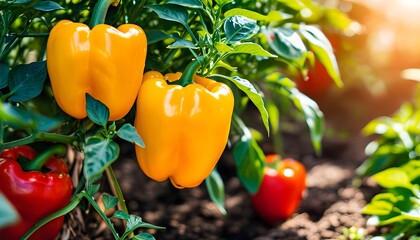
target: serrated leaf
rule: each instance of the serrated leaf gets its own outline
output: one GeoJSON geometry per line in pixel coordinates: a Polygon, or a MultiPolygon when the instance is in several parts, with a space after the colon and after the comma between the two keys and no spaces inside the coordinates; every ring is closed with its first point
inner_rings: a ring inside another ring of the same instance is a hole
{"type": "Polygon", "coordinates": [[[121,210],[116,210],[118,211],[115,211],[112,217],[113,218],[115,218],[124,220],[128,220],[130,217],[130,215],[125,212],[121,210]]]}
{"type": "Polygon", "coordinates": [[[9,71],[10,71],[7,65],[0,63],[0,89],[7,87],[8,83],[9,71]]]}
{"type": "Polygon", "coordinates": [[[105,192],[102,196],[102,201],[105,207],[105,211],[116,206],[118,203],[118,198],[106,193],[105,192]]]}
{"type": "Polygon", "coordinates": [[[259,44],[255,43],[248,42],[246,43],[242,43],[235,46],[232,51],[229,52],[229,54],[237,54],[241,53],[250,54],[255,56],[266,57],[270,57],[274,58],[278,56],[272,54],[261,47],[259,44]]]}
{"type": "Polygon", "coordinates": [[[216,169],[213,169],[213,170],[209,176],[207,177],[205,181],[208,192],[211,199],[216,205],[220,211],[221,213],[225,215],[227,213],[224,207],[225,194],[224,189],[224,184],[222,179],[220,175],[216,169]]]}
{"type": "Polygon", "coordinates": [[[231,17],[236,15],[240,15],[248,18],[251,19],[259,21],[264,21],[268,20],[267,16],[260,14],[260,13],[245,9],[239,8],[234,8],[225,12],[224,15],[226,17],[231,17]]]}
{"type": "Polygon", "coordinates": [[[34,98],[38,96],[42,92],[43,86],[47,76],[46,61],[42,61],[40,62],[35,62],[28,64],[23,64],[19,65],[12,69],[9,73],[8,85],[12,94],[9,98],[9,101],[18,102],[26,101],[34,98]]]}
{"type": "Polygon", "coordinates": [[[91,120],[95,123],[104,127],[106,127],[107,123],[109,119],[109,115],[110,115],[108,107],[104,104],[98,100],[94,98],[88,93],[86,93],[86,108],[87,114],[90,120],[91,120]]]}
{"type": "Polygon", "coordinates": [[[183,39],[179,39],[175,41],[175,42],[168,46],[169,49],[184,48],[194,49],[198,49],[198,48],[193,42],[183,39]]]}
{"type": "Polygon", "coordinates": [[[321,144],[325,129],[324,115],[319,108],[318,104],[310,98],[304,94],[300,92],[295,88],[293,88],[289,97],[293,102],[296,107],[303,112],[306,122],[309,128],[312,144],[316,153],[320,156],[321,150],[321,144]]]}
{"type": "Polygon", "coordinates": [[[265,163],[265,158],[264,153],[262,150],[254,140],[248,136],[245,135],[241,137],[240,141],[235,144],[233,151],[233,158],[234,158],[237,170],[237,174],[242,183],[246,189],[250,194],[255,194],[258,190],[263,178],[265,163]]]}
{"type": "Polygon", "coordinates": [[[46,12],[58,10],[65,9],[62,6],[57,3],[53,1],[40,1],[36,3],[35,3],[33,7],[33,8],[37,10],[46,12]]]}
{"type": "Polygon", "coordinates": [[[179,5],[184,7],[193,8],[199,8],[197,9],[203,8],[203,5],[201,1],[197,0],[185,0],[181,1],[177,0],[168,0],[167,3],[168,4],[172,4],[179,5]]]}
{"type": "Polygon", "coordinates": [[[96,137],[92,137],[87,139],[87,141],[83,148],[85,153],[84,168],[84,174],[87,180],[89,180],[96,175],[100,174],[118,158],[120,150],[118,144],[111,139],[101,139],[96,137]]]}
{"type": "Polygon", "coordinates": [[[303,38],[307,40],[310,50],[314,53],[317,58],[325,67],[329,76],[333,79],[335,83],[338,87],[342,87],[343,85],[340,74],[339,68],[331,44],[328,39],[321,30],[314,26],[300,25],[299,27],[299,31],[303,38]]]}
{"type": "Polygon", "coordinates": [[[121,126],[121,127],[117,132],[117,136],[127,141],[135,144],[141,147],[145,147],[144,143],[141,137],[138,133],[134,126],[128,123],[125,124],[121,126]]]}
{"type": "Polygon", "coordinates": [[[0,229],[7,226],[11,225],[19,221],[19,215],[14,207],[0,191],[0,229]]]}
{"type": "Polygon", "coordinates": [[[228,17],[225,21],[224,26],[224,30],[226,34],[226,42],[229,43],[237,42],[248,38],[253,35],[259,30],[259,26],[258,26],[256,21],[239,15],[235,15],[237,16],[228,17]]]}
{"type": "Polygon", "coordinates": [[[287,61],[288,63],[300,68],[304,66],[307,54],[307,50],[305,45],[298,33],[291,29],[279,27],[277,28],[272,28],[268,27],[266,28],[262,28],[262,32],[265,36],[271,49],[281,58],[287,61]]]}
{"type": "Polygon", "coordinates": [[[170,4],[165,4],[161,5],[150,5],[145,7],[148,8],[152,10],[161,18],[170,21],[172,21],[180,23],[186,27],[188,27],[188,12],[184,7],[176,5],[170,4]]]}

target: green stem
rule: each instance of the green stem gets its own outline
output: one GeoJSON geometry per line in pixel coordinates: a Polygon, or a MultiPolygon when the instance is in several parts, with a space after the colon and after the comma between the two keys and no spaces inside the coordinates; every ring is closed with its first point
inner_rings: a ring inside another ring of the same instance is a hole
{"type": "Polygon", "coordinates": [[[99,0],[96,4],[93,10],[93,11],[90,23],[90,27],[92,28],[97,25],[105,22],[105,20],[108,8],[112,5],[116,6],[117,5],[119,4],[120,0],[99,0]]]}
{"type": "Polygon", "coordinates": [[[111,189],[114,195],[116,195],[118,199],[119,203],[119,209],[128,214],[128,211],[122,191],[122,190],[117,179],[111,166],[110,166],[106,169],[106,173],[109,180],[111,189]]]}
{"type": "Polygon", "coordinates": [[[101,217],[104,220],[108,227],[111,231],[113,235],[116,240],[120,239],[117,232],[116,232],[114,227],[111,221],[110,220],[101,209],[97,203],[95,201],[87,192],[83,191],[80,193],[83,194],[89,202],[101,217]]]}
{"type": "Polygon", "coordinates": [[[26,240],[36,231],[44,225],[49,222],[57,218],[65,215],[72,211],[73,209],[77,207],[81,200],[85,195],[81,193],[75,196],[65,207],[54,213],[44,218],[38,222],[27,231],[20,239],[21,240],[26,240]]]}
{"type": "Polygon", "coordinates": [[[199,68],[200,68],[202,63],[200,63],[204,60],[204,56],[200,56],[190,63],[188,64],[183,73],[180,79],[174,82],[176,84],[180,85],[184,87],[188,85],[193,83],[193,80],[194,76],[199,68]]]}
{"type": "Polygon", "coordinates": [[[47,161],[53,156],[63,156],[67,153],[67,149],[64,145],[58,144],[51,147],[37,156],[31,161],[24,165],[24,170],[26,171],[30,171],[35,170],[40,171],[47,161]]]}
{"type": "Polygon", "coordinates": [[[52,133],[39,132],[32,134],[24,138],[23,138],[9,142],[4,143],[0,145],[0,151],[4,150],[5,149],[23,145],[25,145],[36,142],[47,141],[59,143],[68,144],[75,146],[77,146],[77,140],[78,140],[77,136],[71,136],[55,134],[53,133],[52,133]]]}
{"type": "Polygon", "coordinates": [[[18,33],[20,34],[16,33],[13,33],[9,35],[11,36],[15,36],[19,38],[26,37],[48,37],[49,35],[49,33],[18,33]]]}

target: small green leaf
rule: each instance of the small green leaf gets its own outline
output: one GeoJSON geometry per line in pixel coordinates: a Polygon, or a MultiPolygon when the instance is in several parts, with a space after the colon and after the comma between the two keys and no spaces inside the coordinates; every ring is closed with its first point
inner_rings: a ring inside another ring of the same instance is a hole
{"type": "Polygon", "coordinates": [[[96,175],[100,174],[118,158],[120,150],[118,144],[111,139],[102,139],[95,137],[89,137],[84,147],[85,156],[84,165],[84,174],[87,180],[89,180],[96,175]]]}
{"type": "Polygon", "coordinates": [[[278,56],[272,54],[261,47],[259,44],[255,43],[248,42],[246,43],[242,43],[235,46],[232,51],[229,52],[229,54],[236,54],[240,53],[251,54],[255,56],[266,57],[270,57],[274,58],[278,56]]]}
{"type": "Polygon", "coordinates": [[[86,182],[86,193],[87,191],[88,195],[93,196],[98,192],[100,188],[100,184],[93,182],[96,182],[97,178],[100,178],[98,177],[103,175],[99,174],[90,179],[90,180],[86,182]]]}
{"type": "Polygon", "coordinates": [[[19,65],[12,69],[9,73],[9,80],[8,85],[12,94],[8,101],[19,102],[26,101],[34,98],[38,96],[41,92],[45,81],[47,76],[46,61],[42,61],[40,62],[35,62],[28,64],[23,64],[19,65]]]}
{"type": "Polygon", "coordinates": [[[216,169],[213,169],[213,170],[209,176],[205,179],[207,189],[210,197],[211,199],[216,205],[222,214],[226,215],[226,211],[224,207],[225,194],[224,189],[224,184],[222,179],[220,175],[216,169]]]}
{"type": "Polygon", "coordinates": [[[167,47],[170,49],[185,48],[194,49],[198,49],[198,48],[193,42],[183,39],[179,39],[167,47]]]}
{"type": "Polygon", "coordinates": [[[36,2],[33,7],[33,8],[37,10],[46,12],[58,10],[65,9],[62,6],[57,3],[53,1],[39,1],[41,2],[36,2]]]}
{"type": "Polygon", "coordinates": [[[8,83],[9,74],[9,70],[8,66],[2,63],[0,63],[0,89],[7,87],[8,83]]]}
{"type": "Polygon", "coordinates": [[[378,183],[380,185],[385,188],[394,188],[396,187],[411,188],[411,184],[409,178],[405,172],[402,169],[398,168],[390,168],[373,175],[373,177],[378,183]]]}
{"type": "Polygon", "coordinates": [[[216,49],[221,53],[227,53],[233,50],[231,47],[224,43],[220,42],[216,42],[215,45],[216,49]]]}
{"type": "Polygon", "coordinates": [[[114,207],[118,204],[118,198],[106,193],[105,192],[102,196],[102,201],[105,207],[105,210],[107,210],[114,207]]]}
{"type": "Polygon", "coordinates": [[[138,240],[155,240],[154,236],[149,233],[141,233],[136,235],[131,239],[138,240]]]}
{"type": "Polygon", "coordinates": [[[146,223],[142,221],[141,217],[136,216],[134,215],[130,215],[128,220],[127,221],[126,229],[124,233],[123,237],[135,231],[136,229],[141,228],[160,229],[166,229],[163,227],[157,226],[152,224],[146,223]]]}
{"type": "Polygon", "coordinates": [[[168,4],[172,4],[179,5],[185,7],[192,8],[196,8],[200,9],[203,8],[203,5],[201,1],[197,0],[185,0],[181,1],[177,0],[168,0],[167,3],[168,4]]]}
{"type": "Polygon", "coordinates": [[[113,218],[115,218],[124,220],[128,220],[130,217],[130,215],[125,212],[121,210],[116,210],[118,211],[115,211],[112,217],[113,218]]]}
{"type": "Polygon", "coordinates": [[[295,88],[292,88],[289,96],[292,101],[297,108],[303,112],[306,122],[309,128],[312,144],[316,153],[320,156],[321,150],[321,145],[322,139],[324,135],[325,127],[324,116],[316,102],[311,99],[304,94],[300,92],[295,88]]]}
{"type": "Polygon", "coordinates": [[[306,46],[304,44],[298,33],[291,29],[279,27],[277,28],[263,27],[262,32],[265,36],[271,49],[281,58],[287,61],[288,63],[300,68],[304,66],[306,58],[307,52],[306,46]]]}
{"type": "Polygon", "coordinates": [[[340,74],[339,68],[334,54],[333,49],[328,39],[321,30],[314,26],[300,25],[299,27],[299,31],[303,37],[307,40],[310,50],[314,53],[317,58],[325,67],[329,75],[334,81],[338,87],[342,87],[343,85],[340,74]]]}
{"type": "Polygon", "coordinates": [[[19,215],[14,207],[0,191],[0,229],[4,227],[8,226],[17,222],[18,222],[19,218],[19,215]]]}
{"type": "Polygon", "coordinates": [[[88,117],[95,123],[104,127],[106,127],[107,123],[109,119],[109,110],[107,106],[102,103],[98,100],[94,98],[88,93],[86,93],[86,109],[88,117]]]}
{"type": "Polygon", "coordinates": [[[236,15],[240,15],[248,18],[251,19],[259,21],[266,21],[268,20],[267,16],[260,14],[260,13],[245,9],[239,8],[234,8],[225,12],[224,15],[226,17],[231,17],[236,15]]]}
{"type": "Polygon", "coordinates": [[[125,124],[121,126],[121,127],[117,132],[117,136],[127,141],[135,144],[141,147],[145,147],[144,143],[141,137],[138,133],[134,126],[128,123],[125,124]]]}
{"type": "Polygon", "coordinates": [[[147,42],[148,44],[152,44],[158,42],[162,40],[169,39],[178,39],[179,37],[179,35],[174,33],[175,34],[168,34],[160,30],[153,29],[151,30],[145,30],[147,38],[147,42]]]}
{"type": "Polygon", "coordinates": [[[184,7],[176,5],[170,4],[164,4],[160,5],[150,5],[145,7],[148,8],[152,10],[161,18],[170,21],[181,23],[184,27],[188,27],[188,12],[184,7]]]}
{"type": "Polygon", "coordinates": [[[224,28],[226,35],[226,42],[229,43],[237,42],[248,38],[253,35],[259,30],[259,26],[258,26],[256,21],[239,15],[235,15],[237,16],[228,17],[225,22],[224,24],[224,28]]]}

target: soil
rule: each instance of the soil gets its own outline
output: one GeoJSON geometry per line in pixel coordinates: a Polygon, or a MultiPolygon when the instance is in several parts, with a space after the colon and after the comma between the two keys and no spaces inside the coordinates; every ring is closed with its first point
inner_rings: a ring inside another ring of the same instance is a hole
{"type": "MultiPolygon", "coordinates": [[[[218,169],[224,181],[226,198],[225,203],[227,215],[221,214],[215,204],[211,202],[204,184],[192,189],[176,189],[167,181],[159,183],[148,179],[141,171],[137,163],[132,146],[122,145],[121,158],[113,166],[116,175],[119,180],[125,196],[129,212],[142,217],[143,221],[157,225],[166,227],[166,230],[144,230],[152,234],[157,239],[227,239],[236,240],[251,239],[260,240],[283,239],[339,239],[343,234],[343,229],[353,227],[364,230],[367,236],[375,234],[375,228],[367,225],[367,216],[361,215],[361,209],[380,189],[373,183],[365,180],[360,182],[355,181],[355,170],[366,157],[363,151],[369,140],[357,135],[341,139],[336,137],[326,138],[323,143],[323,153],[321,157],[316,157],[312,150],[306,128],[299,132],[286,133],[284,137],[285,149],[288,149],[287,156],[300,160],[307,169],[307,188],[300,206],[293,216],[288,219],[273,226],[265,225],[254,211],[251,205],[249,195],[239,181],[235,174],[235,168],[231,152],[227,149],[218,164],[218,169]]],[[[90,220],[85,218],[90,224],[81,228],[76,226],[66,237],[71,239],[72,234],[77,236],[73,239],[113,239],[104,223],[100,223],[92,215],[90,220]]],[[[261,145],[266,152],[270,151],[271,147],[269,143],[261,145]]],[[[71,219],[77,219],[76,214],[72,213],[71,219]]],[[[118,226],[122,223],[114,222],[118,226]]]]}

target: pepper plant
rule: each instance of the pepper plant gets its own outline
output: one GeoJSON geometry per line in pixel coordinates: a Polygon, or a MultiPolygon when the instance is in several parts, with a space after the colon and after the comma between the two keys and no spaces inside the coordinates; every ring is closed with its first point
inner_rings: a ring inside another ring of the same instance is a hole
{"type": "MultiPolygon", "coordinates": [[[[120,155],[119,146],[115,139],[119,138],[135,145],[140,166],[148,176],[160,182],[169,177],[175,187],[195,187],[205,180],[211,198],[223,212],[223,184],[216,165],[227,143],[232,148],[238,176],[249,193],[256,193],[262,181],[265,156],[252,134],[244,116],[248,107],[256,106],[266,132],[275,135],[279,132],[279,104],[287,100],[304,115],[315,151],[319,154],[323,130],[323,116],[316,103],[296,89],[292,75],[305,75],[316,59],[324,65],[328,73],[338,86],[342,85],[338,68],[331,45],[321,30],[312,24],[324,21],[338,28],[343,28],[350,23],[337,9],[326,9],[309,0],[283,1],[186,0],[182,1],[129,1],[107,0],[91,1],[8,0],[0,2],[1,31],[0,42],[0,152],[24,145],[45,145],[66,144],[70,150],[84,153],[82,172],[68,205],[41,219],[21,237],[26,239],[44,225],[72,211],[84,198],[98,212],[110,229],[114,239],[149,239],[154,237],[144,232],[133,234],[139,228],[162,228],[142,221],[140,217],[129,214],[121,189],[111,167],[120,155]],[[156,155],[155,141],[181,142],[171,150],[180,161],[187,158],[205,162],[204,166],[192,166],[193,160],[188,163],[188,172],[179,171],[169,163],[163,166],[150,165],[156,155]],[[99,180],[105,172],[115,195],[104,194],[105,210],[118,205],[119,209],[112,217],[107,217],[93,197],[99,190],[99,180]],[[118,233],[111,222],[111,218],[123,220],[125,227],[124,233],[118,233]],[[207,128],[206,137],[182,133],[190,131],[189,126],[199,129],[207,128]],[[171,96],[175,91],[192,92],[190,96],[171,96]],[[225,94],[229,100],[215,99],[202,103],[219,94],[225,94]],[[159,108],[150,103],[158,98],[163,115],[158,115],[159,108]],[[187,109],[190,104],[192,111],[175,114],[177,109],[187,109]],[[171,123],[172,116],[182,116],[176,125],[171,123]],[[332,16],[342,16],[342,21],[328,21],[332,16]],[[204,111],[199,121],[192,118],[199,111],[204,111]],[[148,117],[155,114],[156,121],[147,122],[148,117]],[[210,153],[207,159],[199,155],[206,151],[210,153]],[[165,91],[157,87],[167,85],[165,91]],[[170,134],[161,129],[170,129],[170,134]],[[209,92],[198,96],[201,91],[209,92]]],[[[1,193],[0,229],[20,221],[15,213],[6,218],[6,214],[17,212],[1,193]]]]}
{"type": "Polygon", "coordinates": [[[378,236],[374,239],[399,239],[411,237],[415,238],[420,236],[420,216],[419,212],[420,206],[420,170],[419,143],[420,125],[420,111],[419,104],[420,96],[418,93],[413,102],[404,103],[394,115],[378,117],[367,124],[362,132],[367,135],[376,135],[375,139],[367,145],[366,150],[368,158],[357,170],[359,177],[363,177],[372,176],[375,181],[384,189],[384,192],[376,194],[368,204],[362,210],[363,213],[371,216],[368,223],[379,226],[391,226],[391,231],[383,236],[378,236]]]}

